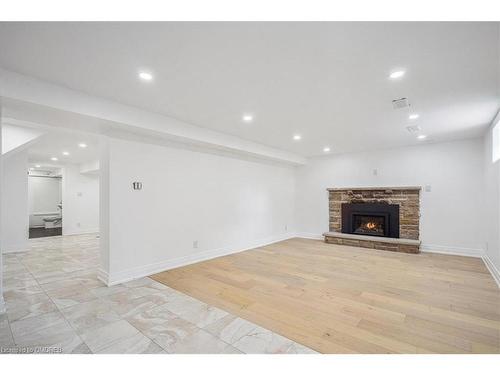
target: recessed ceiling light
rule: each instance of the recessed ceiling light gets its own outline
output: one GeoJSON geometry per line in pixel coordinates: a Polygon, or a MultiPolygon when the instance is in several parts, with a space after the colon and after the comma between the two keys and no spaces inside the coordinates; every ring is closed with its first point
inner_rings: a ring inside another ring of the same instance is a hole
{"type": "Polygon", "coordinates": [[[67,156],[69,155],[69,152],[65,151],[64,152],[63,150],[62,155],[67,156]]]}
{"type": "Polygon", "coordinates": [[[145,71],[141,71],[140,73],[139,71],[139,78],[143,80],[144,81],[151,81],[153,79],[153,75],[150,73],[145,71]]]}
{"type": "Polygon", "coordinates": [[[293,136],[293,139],[297,141],[300,140],[301,140],[301,135],[297,134],[293,136]]]}
{"type": "Polygon", "coordinates": [[[413,114],[410,114],[409,117],[410,120],[414,120],[418,118],[419,118],[419,114],[415,114],[417,113],[413,114]]]}
{"type": "Polygon", "coordinates": [[[330,147],[325,147],[324,146],[323,151],[326,153],[330,152],[331,148],[330,150],[330,147]]]}
{"type": "Polygon", "coordinates": [[[81,148],[86,148],[87,146],[88,145],[84,143],[80,143],[77,145],[81,148]]]}
{"type": "Polygon", "coordinates": [[[51,157],[51,160],[54,161],[58,161],[58,158],[56,157],[51,157]]]}
{"type": "Polygon", "coordinates": [[[398,70],[400,71],[395,71],[391,73],[389,77],[392,79],[396,79],[400,78],[404,76],[405,72],[404,70],[398,70]]]}
{"type": "Polygon", "coordinates": [[[252,122],[254,117],[252,116],[254,115],[248,114],[244,114],[242,117],[242,121],[246,123],[248,123],[252,122]]]}
{"type": "Polygon", "coordinates": [[[423,135],[419,135],[418,134],[417,139],[422,140],[426,139],[427,137],[428,136],[421,134],[423,135]]]}
{"type": "Polygon", "coordinates": [[[40,168],[42,166],[38,164],[34,166],[37,168],[40,168]]]}

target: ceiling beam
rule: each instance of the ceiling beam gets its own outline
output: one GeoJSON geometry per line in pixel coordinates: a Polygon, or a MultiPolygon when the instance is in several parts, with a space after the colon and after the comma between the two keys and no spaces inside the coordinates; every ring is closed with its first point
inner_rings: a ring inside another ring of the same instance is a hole
{"type": "Polygon", "coordinates": [[[0,95],[3,100],[5,115],[23,120],[48,123],[54,125],[75,126],[72,118],[75,114],[78,118],[79,129],[93,132],[106,133],[119,131],[146,137],[159,137],[165,140],[194,146],[200,149],[204,148],[223,151],[236,155],[248,156],[294,165],[306,165],[306,158],[296,154],[263,145],[237,137],[190,124],[173,118],[86,94],[31,77],[0,68],[0,95]],[[18,118],[26,115],[30,112],[38,113],[37,118],[18,118]]]}

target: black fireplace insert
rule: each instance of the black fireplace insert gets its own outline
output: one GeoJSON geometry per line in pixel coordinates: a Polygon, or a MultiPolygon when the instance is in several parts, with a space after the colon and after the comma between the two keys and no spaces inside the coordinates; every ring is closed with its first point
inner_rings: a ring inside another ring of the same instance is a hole
{"type": "Polygon", "coordinates": [[[341,216],[342,220],[342,233],[376,236],[384,237],[399,238],[399,205],[395,204],[379,203],[343,203],[341,216]]]}

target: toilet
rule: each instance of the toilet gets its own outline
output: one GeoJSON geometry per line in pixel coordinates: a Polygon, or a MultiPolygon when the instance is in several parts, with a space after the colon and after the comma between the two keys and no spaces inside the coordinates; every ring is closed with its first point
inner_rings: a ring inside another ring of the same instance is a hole
{"type": "Polygon", "coordinates": [[[43,218],[45,228],[47,229],[52,228],[59,227],[61,223],[61,217],[57,216],[47,216],[43,218]]]}

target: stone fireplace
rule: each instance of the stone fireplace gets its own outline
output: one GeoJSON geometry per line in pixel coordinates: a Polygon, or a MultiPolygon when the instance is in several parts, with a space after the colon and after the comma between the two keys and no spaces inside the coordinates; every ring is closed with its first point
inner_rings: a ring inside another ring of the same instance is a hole
{"type": "Polygon", "coordinates": [[[419,236],[420,200],[420,187],[375,187],[371,188],[336,188],[328,189],[329,195],[329,232],[324,233],[325,242],[343,245],[357,246],[376,249],[413,253],[418,253],[420,246],[419,236]]]}

